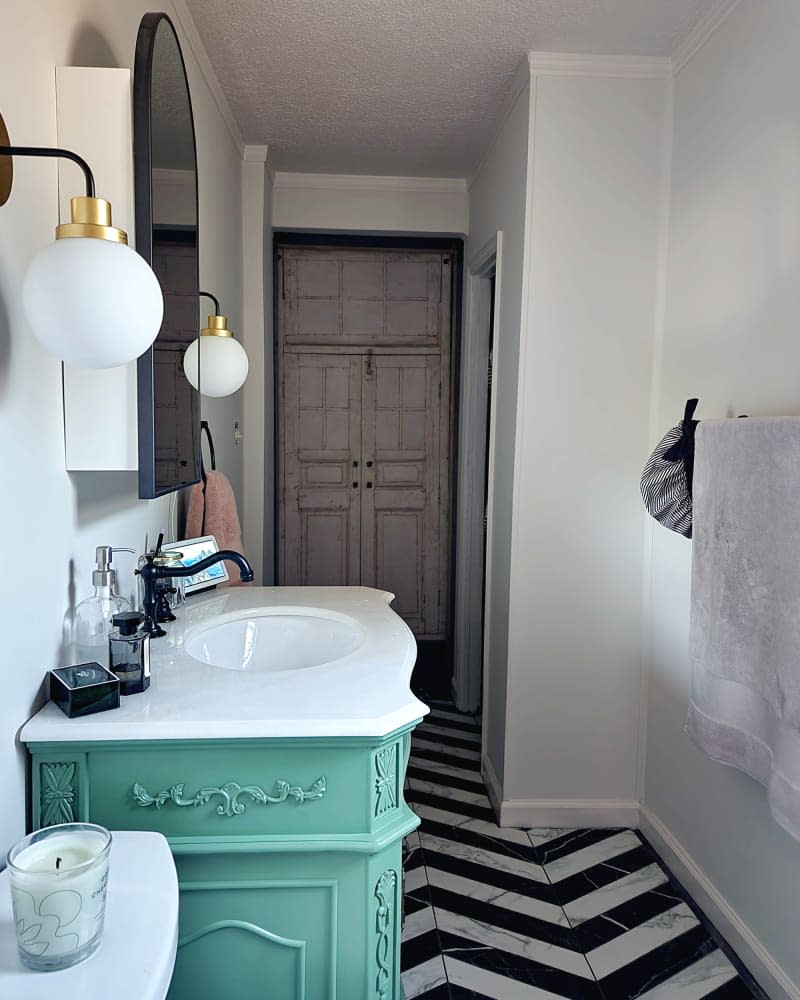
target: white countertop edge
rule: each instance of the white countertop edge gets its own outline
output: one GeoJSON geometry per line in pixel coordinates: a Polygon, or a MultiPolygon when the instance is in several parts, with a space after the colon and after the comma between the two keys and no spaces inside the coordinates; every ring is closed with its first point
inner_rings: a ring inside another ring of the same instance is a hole
{"type": "Polygon", "coordinates": [[[34,717],[20,731],[20,741],[27,745],[67,742],[137,742],[292,738],[303,739],[326,738],[382,738],[424,717],[431,709],[421,701],[418,710],[405,709],[377,720],[370,719],[360,720],[317,719],[226,722],[151,723],[145,728],[135,723],[115,723],[111,720],[90,725],[91,717],[86,717],[79,726],[65,716],[63,722],[51,717],[34,717]]]}

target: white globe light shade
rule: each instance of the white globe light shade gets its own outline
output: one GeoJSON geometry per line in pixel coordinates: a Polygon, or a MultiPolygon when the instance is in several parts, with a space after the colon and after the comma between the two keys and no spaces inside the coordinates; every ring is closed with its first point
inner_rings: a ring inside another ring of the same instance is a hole
{"type": "Polygon", "coordinates": [[[209,335],[204,335],[193,341],[184,354],[184,370],[189,383],[203,395],[211,397],[223,397],[234,393],[245,383],[249,370],[249,362],[245,349],[234,338],[209,335]],[[198,351],[200,366],[200,376],[198,385],[198,351]]]}
{"type": "Polygon", "coordinates": [[[33,333],[47,351],[70,365],[81,368],[102,369],[119,366],[137,358],[153,343],[161,327],[164,306],[162,292],[156,276],[140,255],[123,243],[98,238],[78,237],[57,240],[37,253],[29,265],[22,287],[23,307],[33,333]]]}

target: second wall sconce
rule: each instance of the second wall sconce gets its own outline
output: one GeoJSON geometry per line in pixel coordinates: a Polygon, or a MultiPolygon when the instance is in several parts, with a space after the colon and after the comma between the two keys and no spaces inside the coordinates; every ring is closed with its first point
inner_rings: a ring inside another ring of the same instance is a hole
{"type": "Polygon", "coordinates": [[[199,338],[191,343],[184,356],[184,372],[191,385],[206,397],[223,397],[235,393],[245,383],[249,370],[249,361],[245,350],[234,338],[233,332],[229,330],[227,317],[221,314],[219,300],[210,293],[201,291],[199,294],[213,300],[215,307],[215,314],[208,316],[208,326],[201,330],[199,338]]]}
{"type": "Polygon", "coordinates": [[[133,361],[149,347],[159,332],[163,316],[163,296],[157,278],[144,259],[127,245],[127,234],[112,226],[110,203],[95,196],[94,178],[87,162],[73,152],[59,148],[12,146],[0,115],[0,206],[4,205],[10,196],[13,180],[13,157],[57,157],[70,159],[82,168],[86,181],[86,196],[71,198],[71,222],[57,226],[55,242],[38,251],[29,264],[22,286],[23,309],[34,336],[49,353],[75,367],[95,369],[111,368],[133,361]]]}

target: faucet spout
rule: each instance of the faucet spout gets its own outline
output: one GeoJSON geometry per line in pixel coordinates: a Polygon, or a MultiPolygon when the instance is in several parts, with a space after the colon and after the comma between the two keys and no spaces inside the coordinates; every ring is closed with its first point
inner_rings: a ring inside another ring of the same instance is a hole
{"type": "Polygon", "coordinates": [[[222,561],[229,561],[235,563],[239,569],[241,582],[252,582],[254,578],[253,570],[246,558],[241,554],[232,550],[220,550],[189,566],[172,566],[155,563],[157,552],[146,553],[144,564],[134,572],[142,576],[144,594],[142,603],[145,616],[144,629],[149,632],[152,638],[167,635],[160,627],[156,619],[156,608],[157,602],[156,585],[160,579],[193,576],[222,561]]]}

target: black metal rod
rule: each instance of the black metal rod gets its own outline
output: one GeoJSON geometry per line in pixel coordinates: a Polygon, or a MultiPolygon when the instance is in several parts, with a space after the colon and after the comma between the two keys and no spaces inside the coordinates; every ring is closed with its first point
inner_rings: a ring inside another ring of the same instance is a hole
{"type": "Polygon", "coordinates": [[[87,162],[79,155],[71,151],[59,148],[47,147],[8,146],[0,145],[0,155],[62,158],[69,159],[80,167],[85,176],[87,197],[95,197],[95,183],[93,174],[87,162]]]}
{"type": "Polygon", "coordinates": [[[215,306],[215,315],[221,315],[221,309],[219,301],[214,295],[205,291],[199,291],[199,296],[204,296],[210,299],[214,302],[215,306]]]}

